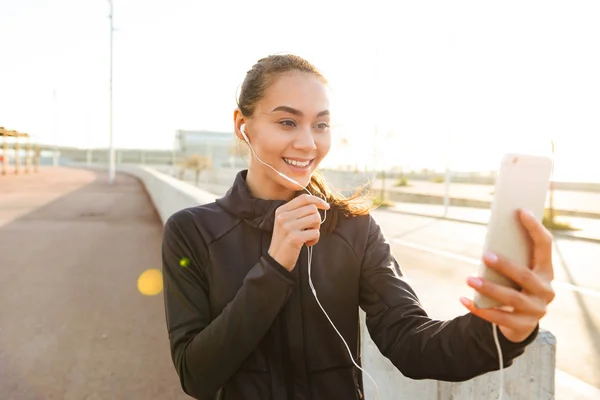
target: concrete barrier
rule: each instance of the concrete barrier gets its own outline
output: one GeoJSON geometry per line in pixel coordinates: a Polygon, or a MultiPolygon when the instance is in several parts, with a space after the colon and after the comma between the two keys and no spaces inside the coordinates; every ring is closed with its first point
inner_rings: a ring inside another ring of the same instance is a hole
{"type": "Polygon", "coordinates": [[[185,208],[212,202],[216,199],[216,195],[202,190],[168,175],[157,171],[150,167],[131,165],[119,165],[116,170],[136,177],[143,183],[163,223],[164,224],[171,215],[180,210],[185,208]]]}
{"type": "MultiPolygon", "coordinates": [[[[380,399],[459,400],[497,399],[499,395],[500,376],[498,371],[488,373],[464,382],[444,382],[432,380],[415,380],[404,377],[390,361],[382,355],[370,337],[365,324],[365,314],[361,311],[361,326],[362,360],[363,368],[373,377],[379,388],[380,399]]],[[[556,341],[554,335],[547,331],[541,329],[536,340],[528,346],[524,354],[518,358],[512,365],[504,370],[504,400],[549,400],[555,398],[555,361],[556,341]]],[[[376,399],[375,387],[367,376],[363,377],[366,399],[376,399]]]]}
{"type": "MultiPolygon", "coordinates": [[[[492,372],[465,382],[453,383],[430,380],[414,380],[404,377],[379,351],[369,336],[361,310],[361,333],[363,368],[374,378],[378,385],[380,393],[380,400],[397,399],[442,400],[465,400],[494,399],[498,398],[499,372],[492,372]]],[[[554,399],[555,389],[555,357],[556,343],[555,338],[550,332],[541,330],[535,341],[528,347],[523,355],[510,367],[504,370],[504,400],[539,400],[554,399]]],[[[163,223],[175,212],[181,209],[214,201],[216,196],[151,168],[131,165],[120,165],[116,170],[138,177],[144,184],[160,216],[163,223]]],[[[365,399],[375,399],[375,388],[366,376],[364,377],[365,399]]]]}

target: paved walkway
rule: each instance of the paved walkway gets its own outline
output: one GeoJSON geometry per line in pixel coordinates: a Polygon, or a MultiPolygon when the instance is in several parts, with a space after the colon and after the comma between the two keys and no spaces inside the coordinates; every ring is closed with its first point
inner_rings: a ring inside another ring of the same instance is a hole
{"type": "Polygon", "coordinates": [[[39,174],[0,177],[0,330],[0,399],[22,400],[75,399],[190,399],[182,393],[169,353],[162,295],[144,296],[137,290],[137,279],[146,269],[160,269],[160,246],[162,225],[140,182],[126,175],[118,175],[115,186],[109,186],[106,174],[82,170],[42,168],[39,174]]]}

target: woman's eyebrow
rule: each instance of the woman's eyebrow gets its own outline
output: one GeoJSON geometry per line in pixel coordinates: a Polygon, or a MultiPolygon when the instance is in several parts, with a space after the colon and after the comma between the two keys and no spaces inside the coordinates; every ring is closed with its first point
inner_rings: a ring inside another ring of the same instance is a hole
{"type": "MultiPolygon", "coordinates": [[[[301,111],[288,106],[279,106],[275,108],[270,112],[284,111],[294,115],[295,115],[299,117],[303,117],[303,113],[301,111]]],[[[330,110],[326,110],[319,112],[317,115],[317,117],[325,116],[330,114],[330,110]]]]}

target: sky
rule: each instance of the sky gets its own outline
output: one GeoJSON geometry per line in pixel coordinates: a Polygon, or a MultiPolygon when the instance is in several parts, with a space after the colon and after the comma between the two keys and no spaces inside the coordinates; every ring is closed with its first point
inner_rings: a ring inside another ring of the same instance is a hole
{"type": "MultiPolygon", "coordinates": [[[[232,132],[235,97],[246,72],[258,59],[273,53],[296,53],[319,67],[331,83],[334,146],[329,163],[356,163],[383,166],[443,168],[447,163],[454,169],[494,169],[505,152],[549,153],[551,140],[556,144],[556,178],[600,181],[600,159],[597,155],[600,116],[600,1],[451,1],[373,1],[369,2],[310,0],[292,3],[277,1],[114,0],[113,91],[113,133],[116,148],[171,148],[176,129],[202,129],[232,132]]],[[[109,3],[105,0],[0,0],[0,126],[29,133],[42,143],[85,147],[107,147],[109,134],[109,3]]]]}

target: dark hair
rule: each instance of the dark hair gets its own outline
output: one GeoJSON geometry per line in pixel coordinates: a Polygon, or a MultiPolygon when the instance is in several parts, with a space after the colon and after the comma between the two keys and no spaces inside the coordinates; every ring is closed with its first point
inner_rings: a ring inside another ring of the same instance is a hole
{"type": "MultiPolygon", "coordinates": [[[[315,75],[327,85],[327,80],[316,67],[301,57],[294,55],[271,55],[258,61],[247,73],[241,88],[237,104],[239,109],[244,116],[251,117],[255,110],[256,106],[263,98],[267,89],[279,75],[294,71],[303,72],[315,75]]],[[[334,231],[339,213],[349,217],[369,214],[374,207],[362,195],[362,188],[358,188],[352,196],[346,196],[332,189],[322,173],[317,170],[313,174],[307,188],[311,193],[323,198],[330,204],[331,208],[323,227],[328,232],[334,231]]]]}

